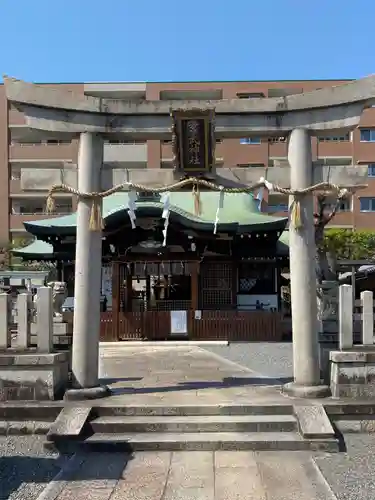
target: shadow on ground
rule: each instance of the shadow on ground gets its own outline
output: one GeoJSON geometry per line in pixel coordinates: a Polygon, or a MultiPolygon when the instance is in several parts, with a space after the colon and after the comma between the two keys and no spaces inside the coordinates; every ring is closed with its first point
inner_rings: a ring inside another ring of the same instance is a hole
{"type": "Polygon", "coordinates": [[[112,377],[114,378],[108,377],[104,377],[102,378],[101,379],[101,383],[105,384],[104,385],[117,383],[120,382],[135,382],[140,381],[144,378],[142,377],[117,377],[112,377]]]}
{"type": "MultiPolygon", "coordinates": [[[[170,392],[189,391],[189,390],[193,391],[205,389],[225,389],[239,387],[255,386],[262,387],[279,386],[294,380],[291,377],[279,378],[246,377],[226,377],[219,381],[196,381],[182,382],[177,385],[171,386],[143,387],[111,387],[112,395],[133,394],[166,393],[170,392]]],[[[120,382],[120,379],[113,379],[113,383],[120,382]]]]}
{"type": "MultiPolygon", "coordinates": [[[[19,489],[22,490],[15,495],[22,495],[18,498],[31,498],[35,497],[35,488],[38,487],[39,492],[36,494],[37,498],[52,479],[61,471],[62,464],[60,459],[43,457],[8,456],[0,458],[0,500],[6,500],[19,489]]],[[[73,458],[74,462],[69,465],[68,458],[64,456],[66,469],[66,473],[61,480],[70,482],[73,481],[117,481],[126,467],[129,461],[133,458],[131,454],[119,454],[115,457],[111,456],[106,457],[106,453],[97,454],[97,460],[93,459],[96,454],[95,452],[90,452],[90,461],[86,463],[87,456],[76,454],[73,458]]]]}
{"type": "Polygon", "coordinates": [[[24,483],[43,483],[48,484],[52,479],[60,470],[57,460],[53,458],[39,458],[20,456],[8,456],[0,458],[0,500],[8,499],[12,493],[18,489],[24,483]]]}

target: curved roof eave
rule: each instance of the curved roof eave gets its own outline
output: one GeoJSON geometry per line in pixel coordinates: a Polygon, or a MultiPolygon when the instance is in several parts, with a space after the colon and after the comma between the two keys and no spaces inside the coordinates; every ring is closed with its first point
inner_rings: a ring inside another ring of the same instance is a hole
{"type": "Polygon", "coordinates": [[[189,109],[204,105],[212,106],[217,114],[226,114],[231,113],[240,114],[253,113],[264,114],[316,109],[356,103],[364,103],[369,106],[375,103],[375,74],[361,79],[348,82],[343,84],[294,95],[272,98],[238,99],[231,99],[212,101],[189,101],[185,104],[180,101],[148,101],[134,102],[117,99],[111,99],[87,96],[71,91],[57,89],[29,83],[12,78],[3,77],[7,99],[13,102],[32,106],[56,109],[77,111],[107,115],[111,114],[120,115],[169,115],[171,109],[189,109]]]}
{"type": "MultiPolygon", "coordinates": [[[[257,230],[266,230],[283,231],[287,225],[288,217],[278,218],[261,214],[252,214],[253,220],[249,219],[249,223],[229,222],[218,223],[218,230],[222,232],[242,233],[257,230]]],[[[48,235],[74,235],[76,232],[76,225],[71,224],[66,226],[52,222],[68,218],[64,217],[53,219],[48,219],[32,222],[24,222],[24,226],[27,231],[35,236],[48,235]]],[[[212,232],[214,225],[214,221],[204,221],[175,207],[170,206],[170,218],[171,222],[175,221],[187,227],[205,232],[212,232]]],[[[137,207],[137,214],[161,216],[162,208],[162,204],[154,204],[141,206],[137,207]]],[[[122,208],[111,214],[109,214],[103,219],[107,223],[125,215],[127,217],[127,208],[122,208]]],[[[74,217],[74,214],[68,217],[74,217]]]]}

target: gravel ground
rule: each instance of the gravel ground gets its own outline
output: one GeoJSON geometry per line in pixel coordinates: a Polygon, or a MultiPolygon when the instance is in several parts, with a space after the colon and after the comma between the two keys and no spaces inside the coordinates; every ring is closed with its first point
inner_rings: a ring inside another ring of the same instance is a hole
{"type": "Polygon", "coordinates": [[[374,452],[375,446],[375,435],[362,434],[354,435],[347,434],[345,437],[347,448],[347,453],[341,453],[326,455],[319,455],[314,458],[316,462],[338,500],[375,500],[375,456],[374,452]]]}
{"type": "Polygon", "coordinates": [[[67,457],[60,457],[56,454],[43,449],[43,442],[46,436],[11,436],[11,437],[0,437],[0,499],[21,500],[35,500],[41,493],[48,483],[59,471],[67,457]]]}
{"type": "Polygon", "coordinates": [[[293,364],[292,343],[234,343],[227,346],[211,345],[203,348],[209,351],[221,356],[231,361],[248,368],[265,376],[277,378],[288,378],[293,376],[293,364]]]}

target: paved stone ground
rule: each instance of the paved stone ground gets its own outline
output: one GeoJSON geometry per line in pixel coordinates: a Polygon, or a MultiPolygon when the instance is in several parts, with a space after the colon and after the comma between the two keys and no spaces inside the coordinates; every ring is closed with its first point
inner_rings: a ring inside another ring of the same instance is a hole
{"type": "MultiPolygon", "coordinates": [[[[0,442],[0,500],[63,500],[72,499],[86,500],[88,490],[93,500],[111,499],[144,500],[165,499],[203,500],[207,499],[276,500],[316,499],[329,500],[334,498],[322,480],[316,473],[316,469],[308,454],[301,453],[265,452],[255,454],[243,452],[217,452],[213,454],[206,452],[180,452],[171,454],[149,453],[136,454],[127,464],[128,457],[121,454],[80,455],[69,464],[69,457],[59,457],[42,449],[42,437],[1,437],[0,442]],[[205,496],[204,489],[208,490],[213,475],[216,497],[205,496]],[[63,465],[66,471],[60,476],[58,481],[49,483],[63,465]],[[171,462],[168,480],[164,480],[168,456],[171,462]],[[301,490],[303,484],[306,491],[295,493],[297,485],[301,490]],[[164,498],[156,496],[163,486],[164,498]],[[215,461],[216,467],[210,470],[208,463],[215,461]],[[224,458],[230,461],[230,467],[225,467],[224,458]],[[235,496],[236,488],[241,496],[235,496]],[[275,483],[280,487],[271,489],[275,483]],[[181,486],[176,492],[176,483],[181,486]],[[260,496],[265,491],[269,496],[260,496]],[[77,474],[69,474],[69,469],[77,474]]],[[[315,461],[338,500],[373,500],[375,496],[375,454],[375,435],[348,435],[346,438],[348,453],[316,455],[315,461]]]]}
{"type": "MultiPolygon", "coordinates": [[[[374,472],[375,468],[375,435],[347,435],[347,453],[333,454],[317,454],[313,457],[306,453],[262,452],[215,452],[137,453],[131,461],[123,454],[102,455],[79,455],[71,459],[46,452],[42,447],[43,436],[14,437],[0,438],[0,499],[51,500],[85,499],[190,500],[237,500],[255,500],[334,499],[333,492],[338,500],[373,500],[375,496],[374,472]],[[63,467],[57,481],[50,481],[63,467]],[[319,475],[316,463],[324,476],[319,475]]],[[[155,348],[133,348],[119,353],[117,349],[106,350],[106,358],[101,360],[101,373],[118,393],[114,398],[134,404],[152,403],[161,404],[183,404],[224,402],[257,400],[263,402],[280,396],[274,380],[291,376],[291,344],[233,344],[228,347],[220,346],[186,349],[169,348],[156,355],[155,348]],[[109,379],[118,376],[123,377],[119,383],[109,379]],[[223,356],[228,362],[222,361],[217,356],[223,356]]]]}
{"type": "Polygon", "coordinates": [[[31,482],[31,473],[26,477],[20,477],[18,489],[16,483],[6,483],[3,498],[37,500],[176,500],[285,500],[293,499],[306,500],[334,500],[334,496],[309,455],[278,452],[221,452],[150,452],[138,453],[131,457],[123,453],[105,454],[89,454],[75,455],[66,464],[57,480],[46,483],[47,469],[39,468],[39,485],[35,480],[31,482]]]}
{"type": "Polygon", "coordinates": [[[132,404],[223,404],[236,402],[237,404],[253,402],[262,403],[284,403],[286,399],[279,390],[280,381],[268,376],[264,376],[246,367],[242,367],[210,351],[195,346],[131,347],[125,345],[101,349],[100,370],[103,383],[109,385],[114,394],[111,398],[111,403],[132,404]]]}
{"type": "Polygon", "coordinates": [[[209,345],[203,349],[221,356],[229,360],[266,376],[284,379],[293,376],[293,348],[292,343],[234,343],[227,346],[223,345],[209,345]]]}

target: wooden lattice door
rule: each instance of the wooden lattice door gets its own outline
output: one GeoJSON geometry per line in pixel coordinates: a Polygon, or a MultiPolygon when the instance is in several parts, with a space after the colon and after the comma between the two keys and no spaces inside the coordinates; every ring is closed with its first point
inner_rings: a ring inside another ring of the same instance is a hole
{"type": "Polygon", "coordinates": [[[200,269],[200,304],[199,308],[203,310],[224,309],[230,309],[232,305],[233,268],[232,263],[220,262],[202,262],[200,269]]]}

